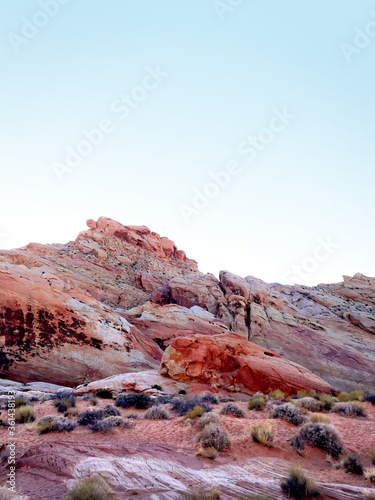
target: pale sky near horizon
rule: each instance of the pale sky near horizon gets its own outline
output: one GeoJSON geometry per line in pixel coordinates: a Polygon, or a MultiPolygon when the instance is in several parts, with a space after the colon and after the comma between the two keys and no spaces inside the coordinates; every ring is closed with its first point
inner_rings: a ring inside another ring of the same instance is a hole
{"type": "Polygon", "coordinates": [[[369,0],[318,0],[306,2],[271,0],[135,0],[19,0],[0,2],[1,117],[2,121],[0,220],[0,248],[13,248],[35,241],[46,243],[69,241],[86,228],[85,220],[105,215],[128,225],[143,225],[170,238],[199,264],[200,270],[216,274],[224,268],[242,276],[251,275],[270,282],[314,284],[340,281],[342,276],[358,272],[375,277],[374,191],[375,127],[375,5],[369,0]]]}

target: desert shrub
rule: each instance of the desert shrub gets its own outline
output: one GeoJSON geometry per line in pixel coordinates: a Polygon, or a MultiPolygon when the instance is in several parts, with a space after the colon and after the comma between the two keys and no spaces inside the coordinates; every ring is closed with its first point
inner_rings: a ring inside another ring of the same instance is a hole
{"type": "Polygon", "coordinates": [[[234,402],[235,400],[234,398],[230,397],[221,397],[219,400],[220,403],[234,402]]]}
{"type": "Polygon", "coordinates": [[[366,393],[364,397],[364,399],[368,402],[369,402],[374,405],[375,405],[375,393],[366,393]]]}
{"type": "Polygon", "coordinates": [[[354,390],[348,393],[348,401],[353,401],[357,400],[362,401],[364,398],[364,391],[358,390],[354,390]]]}
{"type": "Polygon", "coordinates": [[[144,394],[135,394],[123,394],[119,395],[116,401],[115,405],[118,407],[128,408],[127,407],[133,406],[138,409],[146,409],[150,407],[152,403],[151,399],[148,395],[144,394]]]}
{"type": "Polygon", "coordinates": [[[249,428],[250,434],[253,440],[254,441],[261,444],[266,447],[270,447],[274,437],[274,433],[273,428],[270,422],[262,422],[260,423],[254,424],[249,428]]]}
{"type": "Polygon", "coordinates": [[[372,482],[375,482],[375,468],[369,468],[364,471],[364,475],[366,479],[372,482]]]}
{"type": "Polygon", "coordinates": [[[98,400],[96,396],[94,395],[89,395],[89,399],[88,397],[89,402],[92,406],[96,406],[98,404],[98,400]]]}
{"type": "Polygon", "coordinates": [[[204,427],[204,428],[198,436],[200,442],[203,447],[206,448],[212,447],[219,451],[223,451],[230,446],[230,437],[228,431],[224,428],[212,423],[204,427]]]}
{"type": "Polygon", "coordinates": [[[71,432],[78,426],[77,422],[64,417],[58,417],[56,421],[56,426],[58,431],[62,431],[71,432]]]}
{"type": "Polygon", "coordinates": [[[161,391],[163,390],[163,387],[161,385],[155,384],[150,388],[155,389],[161,391]]]}
{"type": "Polygon", "coordinates": [[[345,402],[349,401],[349,394],[345,392],[341,392],[338,396],[338,401],[341,402],[345,402]]]}
{"type": "Polygon", "coordinates": [[[303,414],[302,410],[290,403],[286,403],[275,407],[269,412],[268,417],[271,418],[281,418],[295,425],[300,425],[306,421],[306,417],[303,414]]]}
{"type": "Polygon", "coordinates": [[[194,407],[190,409],[186,412],[184,416],[184,420],[190,419],[192,420],[196,418],[196,417],[200,417],[205,413],[205,409],[201,406],[194,406],[194,407]]]}
{"type": "Polygon", "coordinates": [[[128,428],[132,428],[135,427],[135,423],[131,420],[120,416],[110,416],[105,419],[105,420],[109,421],[113,426],[119,426],[128,428]]]}
{"type": "MultiPolygon", "coordinates": [[[[219,400],[217,396],[213,394],[209,393],[204,393],[199,396],[200,402],[212,404],[218,404],[219,402],[219,400]]],[[[221,400],[220,402],[222,402],[221,400]]]]}
{"type": "Polygon", "coordinates": [[[296,435],[291,438],[290,443],[291,447],[298,453],[301,454],[301,453],[305,448],[305,443],[303,439],[298,435],[296,435]]]}
{"type": "Polygon", "coordinates": [[[301,390],[297,391],[297,395],[296,393],[297,398],[302,398],[307,396],[307,391],[305,390],[301,390]]]}
{"type": "Polygon", "coordinates": [[[65,413],[68,409],[76,406],[76,395],[71,391],[64,390],[57,393],[54,402],[54,404],[57,409],[57,411],[61,413],[65,413]]]}
{"type": "Polygon", "coordinates": [[[365,489],[361,491],[365,499],[366,500],[375,500],[375,490],[373,489],[365,489]]]}
{"type": "Polygon", "coordinates": [[[348,474],[349,473],[357,474],[359,475],[363,475],[364,471],[363,466],[359,459],[358,455],[354,453],[351,454],[343,458],[342,462],[342,466],[348,474]]]}
{"type": "Polygon", "coordinates": [[[110,491],[110,487],[106,481],[102,477],[98,476],[93,476],[95,477],[84,479],[80,479],[76,480],[72,489],[67,495],[66,500],[108,500],[112,498],[110,491]]]}
{"type": "Polygon", "coordinates": [[[285,399],[285,393],[278,389],[273,391],[272,390],[269,394],[269,397],[274,400],[281,400],[285,399]]]}
{"type": "Polygon", "coordinates": [[[93,424],[97,421],[101,420],[106,417],[105,416],[103,410],[98,409],[100,410],[87,410],[83,412],[79,415],[77,420],[78,424],[78,425],[82,425],[87,426],[93,424]]]}
{"type": "Polygon", "coordinates": [[[157,401],[156,399],[156,404],[160,404],[164,405],[170,403],[171,398],[169,397],[171,396],[163,395],[162,396],[158,396],[157,401]]]}
{"type": "Polygon", "coordinates": [[[171,401],[172,406],[172,410],[177,412],[179,416],[183,416],[190,410],[197,406],[199,406],[205,409],[205,411],[212,411],[212,407],[208,403],[204,402],[200,396],[190,396],[185,398],[179,397],[173,398],[171,401]]]}
{"type": "Polygon", "coordinates": [[[203,487],[199,487],[196,489],[187,491],[180,494],[178,498],[180,500],[216,500],[220,499],[220,492],[219,488],[215,487],[207,488],[203,487]]]}
{"type": "Polygon", "coordinates": [[[248,408],[251,410],[263,410],[265,405],[265,398],[262,396],[257,396],[255,395],[251,397],[250,398],[248,402],[248,408]]]}
{"type": "Polygon", "coordinates": [[[22,406],[29,406],[31,402],[29,397],[23,394],[16,396],[14,401],[15,407],[16,409],[22,406]]]}
{"type": "Polygon", "coordinates": [[[24,423],[28,423],[34,421],[36,419],[34,407],[30,405],[23,405],[18,407],[15,411],[15,421],[20,424],[24,423]]]}
{"type": "Polygon", "coordinates": [[[346,416],[351,417],[365,417],[366,415],[363,406],[360,405],[355,403],[339,403],[332,408],[331,412],[339,413],[346,416]]]}
{"type": "Polygon", "coordinates": [[[168,419],[168,414],[164,408],[158,405],[159,406],[154,406],[150,408],[145,412],[144,417],[145,419],[158,420],[164,419],[168,419]]]}
{"type": "Polygon", "coordinates": [[[225,406],[221,409],[220,414],[228,415],[232,415],[236,417],[237,418],[243,418],[245,414],[243,410],[240,407],[233,403],[230,402],[225,404],[225,406]]]}
{"type": "Polygon", "coordinates": [[[74,407],[75,408],[70,408],[64,413],[64,417],[71,418],[76,416],[80,413],[79,412],[78,408],[74,407]]]}
{"type": "Polygon", "coordinates": [[[375,466],[375,448],[371,448],[368,453],[370,459],[373,465],[374,464],[375,466]]]}
{"type": "Polygon", "coordinates": [[[323,407],[323,404],[315,399],[310,397],[305,397],[296,401],[295,404],[300,407],[302,407],[311,411],[316,412],[322,411],[323,407]]]}
{"type": "Polygon", "coordinates": [[[93,432],[100,432],[105,433],[111,430],[115,425],[113,421],[114,420],[109,420],[112,418],[110,417],[95,421],[93,423],[88,425],[88,428],[93,432]]]}
{"type": "Polygon", "coordinates": [[[339,457],[342,453],[344,448],[342,440],[337,431],[332,425],[320,423],[307,423],[299,430],[299,437],[301,442],[309,444],[310,446],[317,447],[321,449],[330,455],[335,458],[339,457]]]}
{"type": "Polygon", "coordinates": [[[111,390],[105,388],[101,388],[96,391],[96,396],[103,399],[113,399],[113,394],[111,390]]]}
{"type": "Polygon", "coordinates": [[[46,415],[42,417],[37,421],[36,429],[38,434],[44,434],[50,432],[52,432],[57,430],[57,417],[53,415],[46,415]]]}
{"type": "Polygon", "coordinates": [[[217,457],[218,451],[213,447],[206,448],[200,447],[198,451],[195,455],[195,456],[199,457],[208,458],[212,460],[213,460],[217,457]]]}
{"type": "Polygon", "coordinates": [[[306,498],[310,498],[319,496],[319,488],[317,484],[312,479],[307,478],[303,470],[299,465],[295,464],[290,464],[288,471],[288,477],[281,482],[281,487],[284,493],[290,497],[298,499],[306,498]]]}
{"type": "Polygon", "coordinates": [[[197,421],[197,428],[201,430],[207,425],[211,424],[215,424],[219,426],[221,424],[221,420],[219,416],[215,413],[214,412],[210,412],[208,413],[204,413],[197,421]]]}
{"type": "Polygon", "coordinates": [[[332,409],[335,404],[335,400],[332,396],[325,394],[324,394],[319,397],[320,402],[323,404],[323,408],[328,411],[332,409]]]}
{"type": "Polygon", "coordinates": [[[127,413],[124,417],[128,419],[138,419],[138,415],[134,413],[127,413]]]}
{"type": "Polygon", "coordinates": [[[104,415],[104,419],[105,417],[114,416],[120,416],[120,412],[115,406],[111,404],[107,404],[102,410],[104,415]]]}
{"type": "Polygon", "coordinates": [[[309,422],[316,423],[323,423],[328,424],[330,423],[330,419],[324,415],[323,415],[319,413],[312,413],[309,418],[309,422]]]}

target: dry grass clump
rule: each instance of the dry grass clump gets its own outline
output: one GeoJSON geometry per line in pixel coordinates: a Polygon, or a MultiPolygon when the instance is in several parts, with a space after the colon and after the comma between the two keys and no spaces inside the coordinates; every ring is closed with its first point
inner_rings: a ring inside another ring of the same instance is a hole
{"type": "Polygon", "coordinates": [[[365,469],[364,474],[365,478],[370,481],[373,482],[375,482],[375,468],[367,468],[369,469],[365,469]]]}
{"type": "Polygon", "coordinates": [[[159,406],[154,406],[150,408],[145,412],[144,417],[146,419],[157,420],[168,419],[168,414],[167,412],[162,406],[158,405],[159,406]]]}
{"type": "Polygon", "coordinates": [[[90,405],[95,406],[98,404],[98,400],[96,396],[91,394],[89,397],[89,401],[90,405]]]}
{"type": "Polygon", "coordinates": [[[348,400],[351,401],[356,401],[354,400],[363,401],[365,394],[365,392],[361,390],[354,390],[348,393],[348,400]]]}
{"type": "Polygon", "coordinates": [[[201,417],[205,412],[206,411],[204,407],[197,405],[199,406],[195,406],[187,411],[184,415],[184,420],[190,419],[193,420],[197,417],[201,417]]]}
{"type": "Polygon", "coordinates": [[[57,417],[53,415],[46,415],[42,417],[37,421],[36,429],[38,434],[44,434],[50,432],[56,431],[57,429],[57,417]]]}
{"type": "Polygon", "coordinates": [[[322,404],[323,404],[323,408],[328,411],[332,409],[335,404],[335,400],[332,396],[325,394],[323,394],[319,396],[319,399],[322,404]]]}
{"type": "Polygon", "coordinates": [[[222,451],[229,447],[231,442],[229,434],[226,429],[215,424],[211,423],[204,427],[204,428],[198,436],[199,441],[204,448],[208,448],[212,447],[219,451],[222,451]]]}
{"type": "Polygon", "coordinates": [[[196,424],[197,428],[201,430],[206,426],[210,424],[214,424],[220,427],[221,421],[220,417],[215,413],[213,412],[207,412],[209,413],[205,413],[198,419],[196,424]]]}
{"type": "Polygon", "coordinates": [[[345,472],[354,474],[363,475],[364,471],[363,466],[359,459],[358,455],[354,453],[344,457],[341,462],[341,466],[345,469],[345,472]]]}
{"type": "Polygon", "coordinates": [[[23,394],[16,396],[14,401],[15,407],[16,409],[22,406],[30,405],[31,403],[30,398],[27,396],[23,394]]]}
{"type": "Polygon", "coordinates": [[[284,392],[278,389],[273,391],[272,390],[269,394],[269,397],[274,400],[281,400],[285,399],[285,395],[284,392]]]}
{"type": "Polygon", "coordinates": [[[330,423],[330,419],[324,415],[323,415],[319,413],[312,413],[310,416],[308,421],[314,423],[323,423],[328,424],[330,423]]]}
{"type": "Polygon", "coordinates": [[[342,415],[350,417],[366,417],[366,414],[362,405],[355,403],[339,403],[332,408],[331,412],[339,413],[342,415]]]}
{"type": "Polygon", "coordinates": [[[365,489],[361,491],[365,499],[366,500],[375,500],[375,489],[365,489]]]}
{"type": "Polygon", "coordinates": [[[251,397],[250,398],[248,402],[248,408],[251,410],[257,410],[259,411],[264,409],[265,405],[265,400],[264,396],[260,395],[255,395],[251,397]]]}
{"type": "Polygon", "coordinates": [[[216,500],[220,499],[220,491],[218,487],[213,487],[209,488],[203,487],[199,487],[196,489],[180,493],[179,500],[216,500]]]}
{"type": "Polygon", "coordinates": [[[286,403],[279,406],[274,407],[268,414],[268,418],[281,418],[297,426],[302,424],[307,420],[303,413],[301,409],[290,403],[286,403]]]}
{"type": "Polygon", "coordinates": [[[307,478],[302,468],[297,464],[290,464],[288,471],[288,477],[281,482],[281,487],[284,493],[289,497],[299,499],[306,498],[310,498],[319,496],[319,488],[317,483],[309,478],[307,478]]]}
{"type": "Polygon", "coordinates": [[[254,441],[266,447],[271,447],[272,442],[274,437],[274,432],[273,427],[270,422],[263,422],[255,424],[249,427],[250,434],[254,441]]]}
{"type": "Polygon", "coordinates": [[[76,406],[76,396],[74,392],[69,390],[62,390],[64,391],[57,392],[56,396],[54,400],[54,404],[57,409],[57,411],[61,413],[65,413],[68,409],[76,406]]]}
{"type": "Polygon", "coordinates": [[[323,404],[315,399],[310,397],[305,397],[295,401],[295,403],[298,407],[302,407],[311,411],[316,412],[322,411],[323,407],[323,404]]]}
{"type": "Polygon", "coordinates": [[[232,415],[238,418],[243,418],[245,415],[244,411],[238,406],[235,403],[229,402],[221,409],[220,414],[228,415],[232,415]]]}
{"type": "Polygon", "coordinates": [[[29,405],[23,405],[16,408],[15,413],[15,421],[20,424],[25,423],[29,423],[35,421],[36,418],[35,414],[35,410],[33,406],[29,405]]]}
{"type": "Polygon", "coordinates": [[[195,456],[199,457],[208,458],[212,460],[214,460],[217,456],[218,452],[214,447],[210,447],[206,448],[200,447],[198,451],[195,455],[195,456]]]}
{"type": "Polygon", "coordinates": [[[64,413],[64,417],[71,418],[78,416],[79,412],[78,408],[74,407],[75,408],[70,408],[64,413]]]}
{"type": "Polygon", "coordinates": [[[207,399],[211,400],[212,395],[208,395],[202,394],[204,395],[196,396],[180,397],[176,397],[171,400],[172,410],[177,412],[178,415],[181,416],[185,415],[187,412],[197,406],[203,407],[206,412],[212,411],[212,407],[208,404],[207,399]]]}
{"type": "Polygon", "coordinates": [[[102,477],[98,476],[93,476],[95,477],[84,479],[80,479],[76,480],[72,489],[67,495],[66,500],[108,500],[112,498],[110,486],[108,484],[102,477]]]}

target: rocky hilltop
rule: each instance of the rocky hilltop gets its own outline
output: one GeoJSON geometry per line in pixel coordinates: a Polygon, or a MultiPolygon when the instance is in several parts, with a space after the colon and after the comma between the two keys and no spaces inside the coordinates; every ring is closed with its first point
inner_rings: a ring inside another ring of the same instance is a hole
{"type": "Polygon", "coordinates": [[[375,389],[375,279],[358,274],[336,284],[322,284],[315,287],[269,284],[250,276],[243,278],[223,270],[218,279],[213,275],[199,272],[197,264],[170,240],[142,226],[126,226],[102,216],[97,221],[87,220],[88,229],[68,244],[42,245],[33,242],[22,248],[0,252],[0,369],[2,377],[22,382],[44,381],[71,386],[118,374],[159,369],[177,380],[203,381],[216,390],[225,385],[241,392],[258,390],[260,381],[262,390],[283,387],[288,393],[302,387],[333,392],[356,388],[375,389]],[[211,362],[220,353],[220,362],[211,362]],[[194,343],[199,345],[199,349],[191,348],[194,343]]]}

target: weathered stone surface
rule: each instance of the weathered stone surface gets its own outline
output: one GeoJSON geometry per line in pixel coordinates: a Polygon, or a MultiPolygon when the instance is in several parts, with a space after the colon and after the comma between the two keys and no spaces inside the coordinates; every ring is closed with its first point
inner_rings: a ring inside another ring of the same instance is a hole
{"type": "Polygon", "coordinates": [[[266,393],[279,388],[286,394],[290,395],[300,390],[307,390],[312,389],[324,393],[336,393],[335,389],[326,382],[303,367],[289,361],[282,356],[246,340],[235,332],[211,336],[202,336],[198,335],[173,339],[170,346],[166,350],[161,361],[160,374],[168,375],[176,380],[209,383],[216,388],[233,388],[234,391],[251,393],[261,391],[266,393]]]}

